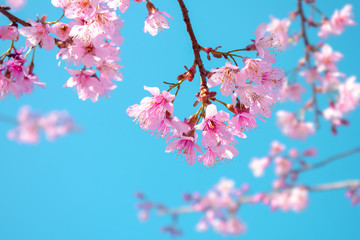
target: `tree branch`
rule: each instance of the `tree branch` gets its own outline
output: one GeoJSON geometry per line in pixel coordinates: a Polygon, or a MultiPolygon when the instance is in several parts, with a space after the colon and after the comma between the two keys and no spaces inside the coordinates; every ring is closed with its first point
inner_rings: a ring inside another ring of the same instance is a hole
{"type": "Polygon", "coordinates": [[[201,87],[206,88],[207,90],[206,72],[200,54],[200,47],[199,43],[198,43],[191,25],[190,19],[188,15],[188,11],[183,1],[184,0],[178,0],[182,12],[183,18],[183,19],[186,25],[187,31],[190,37],[195,58],[195,61],[199,69],[200,74],[201,78],[201,87]]]}
{"type": "Polygon", "coordinates": [[[1,6],[0,4],[0,13],[1,13],[5,16],[13,23],[19,23],[24,26],[28,27],[32,25],[28,22],[19,18],[8,12],[11,8],[6,6],[1,6]]]}
{"type": "MultiPolygon", "coordinates": [[[[360,187],[360,180],[346,180],[348,181],[335,182],[312,186],[304,186],[307,190],[311,192],[322,191],[334,190],[346,188],[356,188],[360,187]]],[[[196,210],[191,206],[182,206],[180,207],[168,209],[161,209],[161,211],[159,211],[159,214],[164,215],[175,215],[189,213],[198,212],[200,212],[196,210]]],[[[249,203],[253,203],[254,197],[257,195],[251,195],[247,196],[242,196],[238,198],[237,202],[238,206],[242,204],[249,203]]],[[[288,192],[295,188],[300,186],[296,186],[294,187],[290,187],[286,189],[278,191],[268,192],[270,193],[264,193],[266,197],[271,197],[279,193],[284,192],[288,192]]]]}
{"type": "Polygon", "coordinates": [[[290,172],[292,173],[299,173],[314,169],[321,167],[330,163],[334,161],[342,158],[347,157],[360,152],[360,147],[357,147],[353,149],[347,151],[328,158],[324,160],[314,164],[308,165],[306,165],[298,169],[295,169],[290,172]]]}

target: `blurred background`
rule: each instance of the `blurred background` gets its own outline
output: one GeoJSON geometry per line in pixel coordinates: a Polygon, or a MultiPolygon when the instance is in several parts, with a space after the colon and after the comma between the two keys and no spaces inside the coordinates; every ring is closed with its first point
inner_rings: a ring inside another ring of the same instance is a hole
{"type": "MultiPolygon", "coordinates": [[[[177,1],[155,0],[154,4],[161,11],[166,11],[175,18],[170,23],[170,28],[155,37],[143,33],[143,26],[147,11],[144,3],[138,4],[132,1],[129,10],[121,16],[125,23],[121,32],[126,40],[121,48],[124,81],[119,83],[109,98],[103,98],[96,102],[78,100],[77,94],[70,89],[61,87],[70,76],[64,68],[64,62],[58,68],[57,49],[50,51],[36,49],[35,72],[46,85],[46,89],[37,88],[32,94],[16,99],[12,97],[3,99],[0,103],[0,113],[14,118],[22,105],[29,105],[34,109],[45,113],[54,110],[67,110],[83,128],[83,132],[71,134],[54,142],[49,142],[44,139],[37,145],[18,144],[7,139],[6,132],[15,126],[0,121],[0,240],[41,240],[82,239],[93,240],[134,239],[171,239],[160,232],[161,226],[170,224],[170,216],[158,217],[152,215],[147,223],[138,222],[134,192],[141,190],[152,200],[164,203],[168,206],[179,206],[183,204],[182,196],[184,192],[198,191],[205,194],[222,176],[235,180],[239,185],[246,182],[250,184],[252,192],[269,190],[274,176],[270,169],[263,178],[254,178],[248,166],[250,158],[266,156],[272,140],[279,140],[289,148],[296,147],[302,151],[314,145],[318,148],[318,156],[311,161],[317,161],[360,145],[360,113],[357,109],[348,118],[351,126],[339,128],[338,136],[332,136],[329,124],[322,121],[320,130],[306,141],[292,140],[282,135],[276,124],[275,115],[264,123],[259,121],[259,128],[248,134],[248,138],[239,140],[238,148],[240,155],[229,162],[214,168],[206,168],[200,163],[190,166],[181,158],[164,152],[166,145],[165,141],[141,130],[126,114],[126,109],[148,95],[143,86],[157,86],[162,90],[168,89],[162,81],[175,82],[176,76],[184,72],[184,65],[190,67],[193,61],[193,53],[177,1]]],[[[344,197],[345,190],[311,193],[309,207],[301,213],[273,211],[263,205],[243,206],[239,215],[248,227],[244,235],[228,239],[320,239],[336,239],[359,240],[360,208],[351,206],[350,201],[344,197]]],[[[245,47],[254,36],[254,31],[260,22],[270,22],[270,14],[281,19],[287,17],[289,12],[296,9],[296,0],[255,0],[251,1],[233,0],[220,1],[212,0],[187,1],[186,2],[196,36],[201,45],[212,47],[221,46],[224,51],[245,47]]],[[[300,181],[314,185],[328,182],[360,178],[360,155],[355,155],[302,175],[300,181]]],[[[359,26],[345,28],[345,33],[338,37],[331,36],[327,42],[336,50],[343,53],[344,57],[338,65],[340,71],[348,75],[360,76],[358,40],[360,36],[359,26]]],[[[62,15],[61,9],[53,7],[50,1],[27,0],[25,7],[14,12],[18,17],[36,19],[36,14],[48,16],[48,20],[55,20],[62,15]]],[[[197,111],[192,107],[197,90],[198,76],[192,84],[184,83],[175,104],[175,114],[181,119],[197,111]]],[[[195,226],[201,214],[181,215],[178,226],[185,232],[183,239],[218,239],[222,237],[211,230],[205,233],[195,232],[195,226]]],[[[278,54],[277,65],[286,70],[294,68],[303,54],[304,48],[300,45],[278,54]]],[[[360,13],[360,1],[318,0],[317,4],[328,16],[348,3],[353,3],[356,22],[360,13]]],[[[222,60],[214,59],[210,62],[205,61],[206,68],[220,67],[226,63],[222,60]]],[[[274,110],[300,108],[297,103],[277,104],[274,110]]],[[[0,41],[1,51],[7,49],[9,41],[0,41]]],[[[8,25],[8,20],[0,14],[0,25],[8,25]]],[[[315,31],[309,33],[314,42],[318,41],[315,31]]]]}

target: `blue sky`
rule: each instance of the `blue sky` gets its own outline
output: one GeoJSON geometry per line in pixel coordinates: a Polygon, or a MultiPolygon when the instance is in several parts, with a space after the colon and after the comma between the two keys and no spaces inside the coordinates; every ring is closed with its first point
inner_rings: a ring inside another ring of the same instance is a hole
{"type": "MultiPolygon", "coordinates": [[[[147,93],[142,86],[157,86],[164,90],[163,81],[175,81],[177,75],[182,73],[184,65],[190,66],[194,58],[177,1],[156,0],[155,5],[161,10],[166,11],[174,17],[169,29],[154,37],[143,33],[143,23],[147,13],[144,5],[133,2],[123,17],[125,23],[122,33],[125,38],[121,51],[124,81],[119,83],[109,98],[102,98],[99,102],[81,101],[73,91],[62,86],[69,77],[63,63],[59,68],[55,59],[56,51],[37,50],[35,70],[41,81],[46,82],[46,90],[37,88],[35,92],[18,100],[13,97],[0,101],[0,113],[14,117],[21,106],[27,104],[34,109],[46,112],[53,110],[67,110],[85,130],[80,133],[75,133],[51,143],[44,141],[34,147],[8,141],[5,133],[14,126],[0,122],[0,239],[13,240],[66,240],[161,239],[171,239],[159,231],[161,226],[170,222],[168,217],[151,217],[147,223],[140,223],[137,218],[135,191],[140,190],[155,201],[162,201],[169,206],[178,206],[182,204],[181,193],[196,190],[204,193],[223,177],[233,179],[239,184],[248,181],[254,191],[269,189],[273,176],[268,172],[264,178],[254,179],[247,165],[252,156],[266,156],[271,140],[277,139],[290,147],[296,147],[303,150],[311,146],[318,146],[319,153],[313,162],[360,145],[358,137],[360,130],[360,111],[356,111],[349,115],[350,127],[340,127],[338,137],[333,137],[329,129],[329,124],[322,122],[320,131],[305,142],[285,138],[276,126],[274,117],[249,134],[247,139],[239,141],[238,149],[240,154],[231,162],[213,169],[204,168],[200,163],[190,167],[183,159],[164,153],[166,142],[137,127],[125,113],[126,107],[139,102],[147,93]]],[[[351,206],[348,199],[344,198],[345,190],[311,194],[309,207],[302,213],[291,213],[273,212],[265,206],[244,206],[239,215],[249,228],[243,239],[340,239],[359,239],[360,208],[351,206]]],[[[296,8],[296,1],[264,0],[243,1],[233,0],[221,1],[209,0],[187,1],[186,2],[195,33],[201,45],[214,47],[220,45],[226,50],[245,47],[254,36],[253,32],[260,22],[269,22],[269,14],[284,19],[288,12],[296,8]]],[[[360,178],[360,165],[359,156],[353,156],[301,176],[302,182],[316,184],[334,181],[360,178]]],[[[345,55],[338,68],[348,75],[360,76],[358,64],[358,40],[360,36],[359,25],[348,29],[339,37],[331,37],[328,42],[335,49],[345,55]]],[[[49,20],[57,19],[61,14],[61,10],[53,7],[49,1],[38,1],[28,0],[27,6],[16,14],[22,18],[35,18],[37,14],[47,14],[49,20]]],[[[201,214],[181,216],[179,223],[185,234],[183,239],[218,239],[222,237],[212,232],[198,233],[193,229],[201,214]]],[[[175,112],[181,118],[193,112],[192,105],[197,88],[194,84],[186,84],[175,102],[175,112]]],[[[303,53],[303,48],[299,46],[278,54],[278,65],[286,70],[294,67],[303,53]]],[[[335,8],[341,8],[348,2],[343,0],[319,1],[319,7],[330,17],[335,8]]],[[[205,63],[208,69],[225,64],[221,59],[205,63]]],[[[276,109],[294,109],[300,105],[295,104],[277,105],[276,109]]],[[[360,2],[353,1],[355,17],[360,16],[360,2]]],[[[4,17],[0,15],[0,25],[9,24],[4,17]]],[[[8,42],[1,42],[0,49],[5,49],[8,42]]]]}

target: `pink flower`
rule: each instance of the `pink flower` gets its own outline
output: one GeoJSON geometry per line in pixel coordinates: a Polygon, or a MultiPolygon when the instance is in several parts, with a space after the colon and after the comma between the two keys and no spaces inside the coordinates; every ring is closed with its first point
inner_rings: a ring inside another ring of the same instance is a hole
{"type": "Polygon", "coordinates": [[[278,154],[284,151],[286,147],[284,144],[282,144],[279,142],[275,140],[276,141],[272,141],[271,146],[270,152],[269,154],[273,156],[278,154]]]}
{"type": "Polygon", "coordinates": [[[198,161],[201,162],[199,163],[204,162],[204,166],[209,166],[216,165],[217,162],[219,162],[224,159],[231,159],[236,156],[237,156],[239,152],[237,150],[234,146],[225,144],[220,144],[219,142],[218,146],[215,146],[207,148],[207,150],[203,155],[199,156],[198,161]]]}
{"type": "Polygon", "coordinates": [[[310,84],[314,82],[316,80],[321,80],[322,78],[320,74],[319,76],[318,69],[314,67],[315,68],[308,69],[303,71],[299,73],[299,75],[305,78],[306,82],[310,84]]]}
{"type": "Polygon", "coordinates": [[[144,33],[148,32],[153,36],[157,35],[159,31],[162,31],[163,29],[167,29],[169,28],[169,24],[165,16],[171,19],[173,19],[174,18],[167,13],[163,11],[158,11],[158,10],[152,3],[148,1],[146,5],[148,9],[149,13],[145,21],[144,29],[144,33]]]}
{"type": "Polygon", "coordinates": [[[56,33],[56,34],[60,40],[64,41],[69,37],[70,29],[71,29],[68,24],[60,22],[58,22],[52,26],[52,31],[56,33]]]}
{"type": "Polygon", "coordinates": [[[291,171],[292,165],[291,161],[288,158],[279,156],[274,159],[275,167],[275,171],[276,175],[280,176],[284,176],[288,174],[291,171]]]}
{"type": "Polygon", "coordinates": [[[350,111],[353,111],[358,105],[358,103],[360,99],[360,84],[355,82],[356,80],[356,76],[352,76],[347,79],[345,83],[343,83],[338,86],[339,96],[338,102],[336,105],[339,110],[344,113],[346,113],[350,111]]]}
{"type": "Polygon", "coordinates": [[[7,135],[10,140],[15,140],[20,143],[35,144],[39,142],[40,136],[38,122],[38,115],[31,112],[31,110],[29,106],[24,106],[19,110],[18,117],[18,121],[19,125],[14,129],[10,130],[7,135]]]}
{"type": "Polygon", "coordinates": [[[291,190],[289,199],[289,203],[293,211],[297,212],[301,211],[307,207],[309,201],[308,196],[308,190],[304,187],[296,187],[291,190]]]}
{"type": "Polygon", "coordinates": [[[260,159],[255,157],[254,159],[253,157],[249,165],[249,166],[252,171],[254,176],[256,177],[260,177],[263,176],[264,172],[264,171],[269,165],[271,161],[268,157],[260,158],[260,159]]]}
{"type": "Polygon", "coordinates": [[[123,13],[127,10],[130,4],[130,0],[108,0],[107,3],[108,6],[113,9],[119,8],[120,12],[123,13]]]}
{"type": "Polygon", "coordinates": [[[264,73],[271,70],[271,64],[268,63],[260,59],[253,59],[246,57],[243,59],[244,65],[239,74],[239,77],[243,79],[249,79],[253,82],[257,83],[261,83],[262,79],[264,73]]]}
{"type": "Polygon", "coordinates": [[[250,130],[255,128],[257,127],[256,120],[253,114],[252,114],[248,112],[244,111],[239,113],[238,113],[231,118],[228,123],[229,123],[229,126],[236,132],[239,137],[242,135],[245,139],[246,135],[241,132],[245,130],[250,130]]]}
{"type": "Polygon", "coordinates": [[[275,18],[272,16],[270,16],[271,22],[271,23],[267,25],[267,31],[272,32],[278,35],[279,36],[280,44],[281,46],[286,47],[288,44],[288,29],[290,25],[291,21],[288,19],[287,18],[282,20],[275,18]]]}
{"type": "Polygon", "coordinates": [[[196,161],[196,151],[202,153],[202,151],[201,147],[197,144],[196,143],[196,134],[195,132],[193,136],[179,135],[170,136],[168,139],[178,138],[169,143],[166,148],[165,152],[171,152],[176,150],[178,151],[177,155],[178,157],[181,153],[185,154],[185,158],[187,162],[189,165],[193,165],[196,161]]]}
{"type": "Polygon", "coordinates": [[[337,67],[334,63],[342,59],[343,55],[339,52],[333,52],[332,48],[328,45],[326,44],[321,48],[321,52],[318,52],[314,53],[314,57],[316,61],[317,69],[320,72],[327,70],[332,71],[337,71],[337,67]]]}
{"type": "Polygon", "coordinates": [[[218,219],[214,220],[211,224],[213,226],[214,230],[225,235],[238,235],[244,233],[246,230],[246,226],[241,221],[241,220],[235,217],[232,217],[226,220],[222,220],[218,219]]]}
{"type": "Polygon", "coordinates": [[[144,86],[144,89],[148,91],[152,94],[152,97],[146,97],[141,101],[140,105],[136,104],[130,107],[126,111],[130,117],[134,117],[136,122],[139,123],[140,127],[146,130],[154,130],[158,128],[161,123],[166,117],[167,111],[172,116],[173,110],[173,106],[172,102],[175,98],[175,96],[166,91],[160,92],[159,88],[153,87],[148,87],[144,86]]]}
{"type": "Polygon", "coordinates": [[[276,61],[275,57],[270,54],[268,50],[273,50],[281,46],[281,42],[279,38],[276,34],[272,33],[269,35],[265,35],[267,26],[266,23],[260,23],[257,28],[255,32],[255,37],[254,44],[249,45],[245,48],[249,51],[256,50],[258,54],[262,58],[266,61],[270,63],[272,63],[276,62],[276,61]]]}
{"type": "Polygon", "coordinates": [[[18,28],[14,26],[4,25],[6,26],[0,26],[0,39],[5,40],[17,40],[19,35],[18,28]]]}
{"type": "Polygon", "coordinates": [[[74,120],[69,116],[67,112],[61,112],[53,111],[46,115],[41,114],[32,112],[29,106],[24,106],[19,110],[18,117],[18,126],[8,132],[8,138],[16,141],[21,143],[34,144],[39,142],[40,136],[40,132],[44,131],[48,140],[52,141],[60,136],[64,136],[70,132],[75,130],[74,120]]]}
{"type": "Polygon", "coordinates": [[[212,69],[211,72],[212,74],[207,83],[208,87],[214,87],[220,84],[221,84],[220,90],[223,96],[228,96],[232,94],[235,88],[237,78],[236,73],[240,72],[239,71],[239,68],[237,66],[233,66],[230,62],[226,62],[225,66],[218,69],[212,69]]]}
{"type": "Polygon", "coordinates": [[[348,4],[344,6],[342,10],[335,10],[335,11],[330,20],[325,20],[322,25],[318,34],[320,37],[325,38],[331,33],[332,34],[339,35],[344,32],[344,27],[347,26],[351,26],[356,25],[355,21],[353,20],[352,5],[348,4]]]}
{"type": "Polygon", "coordinates": [[[308,137],[306,136],[313,135],[315,132],[315,128],[313,123],[311,122],[298,121],[295,117],[295,114],[284,111],[278,111],[276,115],[278,119],[277,124],[279,125],[282,130],[283,134],[284,134],[292,138],[299,138],[303,140],[304,140],[308,137]]]}
{"type": "Polygon", "coordinates": [[[306,92],[305,88],[300,84],[295,82],[290,85],[286,82],[280,92],[281,98],[280,96],[281,101],[284,101],[288,99],[291,100],[295,101],[299,103],[301,102],[301,97],[304,92],[306,92]]]}
{"type": "Polygon", "coordinates": [[[13,9],[19,10],[20,9],[26,4],[26,0],[6,0],[7,4],[13,9]]]}
{"type": "Polygon", "coordinates": [[[32,26],[30,27],[24,27],[20,29],[19,28],[19,33],[24,36],[26,37],[26,46],[30,47],[38,45],[43,46],[46,50],[50,50],[54,48],[55,44],[55,41],[53,37],[48,34],[52,31],[51,30],[50,25],[43,22],[46,20],[46,16],[43,16],[40,21],[41,22],[36,22],[30,19],[29,20],[29,21],[32,26]]]}
{"type": "Polygon", "coordinates": [[[87,20],[96,10],[98,6],[99,2],[99,0],[77,0],[69,1],[69,3],[66,3],[66,0],[64,2],[59,4],[57,2],[56,5],[61,6],[65,10],[64,13],[67,18],[72,19],[85,19],[87,20]]]}
{"type": "Polygon", "coordinates": [[[207,106],[206,111],[206,115],[202,122],[195,126],[195,129],[202,130],[202,142],[201,140],[202,145],[210,148],[215,146],[219,143],[224,141],[227,142],[233,142],[233,134],[230,128],[226,126],[224,122],[229,121],[229,114],[223,111],[217,112],[217,107],[213,104],[207,106]]]}
{"type": "Polygon", "coordinates": [[[98,97],[106,94],[106,90],[102,83],[100,81],[96,76],[95,74],[96,70],[92,69],[88,70],[74,70],[66,69],[69,73],[70,74],[75,76],[70,77],[67,82],[63,85],[63,87],[67,87],[74,88],[77,92],[79,99],[83,100],[87,100],[89,98],[94,102],[98,101],[98,97]]]}

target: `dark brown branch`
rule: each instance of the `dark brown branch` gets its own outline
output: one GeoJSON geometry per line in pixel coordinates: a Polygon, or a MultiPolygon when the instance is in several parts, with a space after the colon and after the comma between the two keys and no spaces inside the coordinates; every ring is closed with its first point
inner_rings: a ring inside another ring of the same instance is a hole
{"type": "MultiPolygon", "coordinates": [[[[334,190],[346,188],[356,188],[360,187],[360,180],[346,180],[348,181],[343,181],[323,184],[312,186],[304,186],[307,190],[311,192],[322,191],[334,190]]],[[[158,212],[163,215],[172,214],[180,214],[198,212],[193,206],[183,206],[179,207],[170,209],[162,209],[158,212]]],[[[242,196],[238,198],[237,203],[239,205],[247,203],[253,203],[254,197],[257,195],[249,195],[247,196],[242,196]]],[[[271,197],[281,192],[288,192],[295,188],[296,188],[296,186],[294,187],[290,187],[288,188],[283,190],[264,193],[266,197],[271,197]]]]}
{"type": "Polygon", "coordinates": [[[360,147],[357,147],[353,149],[336,155],[328,158],[320,162],[313,164],[309,165],[305,165],[304,167],[297,169],[293,170],[292,173],[299,173],[314,169],[321,167],[330,163],[336,160],[347,157],[360,152],[360,147]]]}
{"type": "Polygon", "coordinates": [[[195,58],[195,61],[199,69],[200,74],[201,78],[201,87],[206,88],[207,90],[206,72],[200,54],[200,47],[199,43],[198,43],[191,25],[190,19],[188,15],[188,11],[183,1],[184,0],[178,0],[182,12],[183,18],[183,19],[186,25],[187,31],[190,37],[195,58]]]}
{"type": "MultiPolygon", "coordinates": [[[[310,43],[307,35],[306,28],[307,19],[306,19],[302,5],[302,0],[297,0],[299,16],[300,16],[301,28],[301,32],[303,39],[305,47],[305,60],[307,64],[309,70],[311,69],[310,54],[310,53],[313,49],[313,48],[310,43]]],[[[316,125],[316,129],[320,127],[318,115],[320,111],[319,110],[318,101],[317,103],[316,88],[315,83],[313,83],[312,86],[312,93],[314,110],[315,114],[314,119],[316,125]]]]}
{"type": "Polygon", "coordinates": [[[13,23],[18,23],[22,25],[27,27],[32,25],[30,23],[19,18],[8,12],[10,9],[10,7],[4,6],[0,6],[0,13],[1,13],[5,16],[13,23]]]}

